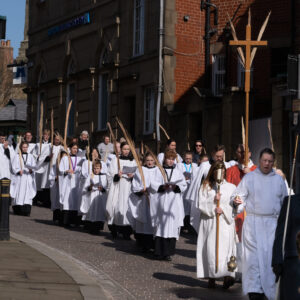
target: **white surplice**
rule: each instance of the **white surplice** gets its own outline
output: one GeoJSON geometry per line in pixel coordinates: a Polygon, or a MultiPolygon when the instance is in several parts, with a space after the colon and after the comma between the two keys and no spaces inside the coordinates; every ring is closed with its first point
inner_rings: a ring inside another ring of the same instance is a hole
{"type": "Polygon", "coordinates": [[[5,178],[10,179],[11,177],[12,170],[11,169],[11,163],[15,155],[16,155],[14,150],[12,146],[8,146],[8,150],[9,152],[10,158],[7,157],[5,153],[5,149],[3,144],[0,144],[0,179],[5,178]]]}
{"type": "Polygon", "coordinates": [[[150,190],[150,184],[152,179],[153,181],[157,169],[157,167],[150,168],[142,166],[147,192],[147,196],[144,194],[139,196],[134,193],[141,192],[144,188],[138,168],[133,178],[132,187],[132,192],[129,199],[129,212],[133,219],[133,221],[131,225],[137,233],[146,234],[153,234],[153,229],[150,210],[154,206],[155,208],[155,203],[157,194],[152,190],[150,190]]]}
{"type": "Polygon", "coordinates": [[[221,197],[220,202],[220,206],[224,213],[219,216],[219,244],[218,267],[218,272],[215,274],[216,264],[216,216],[215,209],[217,205],[214,200],[217,190],[217,185],[212,188],[207,185],[204,190],[202,185],[199,192],[198,206],[201,212],[201,216],[198,234],[197,247],[197,278],[218,278],[226,276],[234,277],[234,272],[229,272],[227,266],[231,256],[236,254],[235,224],[233,214],[233,209],[230,203],[230,197],[236,188],[234,184],[229,183],[224,180],[220,187],[220,191],[221,197]]]}
{"type": "Polygon", "coordinates": [[[272,250],[277,221],[284,198],[287,194],[287,190],[283,179],[272,170],[269,174],[263,174],[259,168],[245,175],[232,196],[232,202],[237,195],[245,202],[238,206],[237,213],[241,213],[245,207],[247,215],[243,223],[242,236],[242,274],[243,290],[245,294],[252,293],[264,293],[269,300],[274,300],[276,291],[275,276],[271,268],[272,250]]]}
{"type": "Polygon", "coordinates": [[[105,174],[101,174],[97,175],[91,173],[86,180],[83,188],[82,195],[82,199],[81,203],[80,210],[84,215],[83,220],[94,222],[98,222],[100,221],[105,222],[106,218],[106,212],[107,190],[107,179],[105,174]],[[101,186],[105,191],[99,191],[98,186],[101,186]],[[92,185],[92,189],[89,190],[90,185],[92,185]]]}
{"type": "Polygon", "coordinates": [[[186,163],[182,162],[177,164],[177,168],[181,171],[184,176],[185,176],[185,173],[190,173],[190,179],[186,179],[187,187],[187,188],[183,194],[183,198],[184,204],[185,215],[190,215],[191,211],[191,201],[187,200],[186,197],[191,181],[192,175],[196,172],[197,172],[198,167],[196,163],[192,163],[188,165],[186,163]]]}
{"type": "Polygon", "coordinates": [[[65,150],[64,149],[61,145],[56,146],[54,145],[52,149],[52,154],[53,154],[52,158],[50,162],[50,170],[48,180],[49,178],[50,188],[51,209],[53,211],[57,209],[61,209],[62,206],[59,200],[59,175],[57,161],[61,151],[65,150]]]}
{"type": "Polygon", "coordinates": [[[79,188],[80,178],[81,166],[83,158],[76,156],[70,156],[71,162],[71,166],[69,162],[69,157],[66,155],[61,159],[59,167],[59,171],[61,175],[59,181],[59,186],[60,202],[63,206],[63,210],[74,210],[79,211],[80,207],[80,195],[79,188]],[[73,168],[74,174],[66,174],[65,172],[69,170],[73,168]]]}
{"type": "Polygon", "coordinates": [[[50,160],[49,162],[45,162],[46,158],[51,155],[51,144],[47,142],[43,142],[40,147],[40,143],[37,143],[34,152],[36,153],[37,157],[37,163],[36,178],[37,190],[40,191],[43,189],[47,189],[50,188],[49,173],[50,175],[50,160]]]}
{"type": "MultiPolygon", "coordinates": [[[[107,175],[108,183],[108,189],[109,189],[107,202],[106,209],[108,216],[108,224],[113,224],[121,226],[126,226],[131,224],[128,218],[128,207],[129,197],[131,193],[131,188],[132,180],[125,174],[123,174],[118,182],[113,182],[113,179],[116,174],[118,174],[117,158],[114,157],[111,162],[109,166],[107,175]]],[[[135,160],[124,159],[120,159],[120,171],[126,166],[131,167],[136,167],[136,163],[135,160]]]]}
{"type": "Polygon", "coordinates": [[[12,199],[12,205],[26,205],[24,204],[32,205],[32,199],[35,197],[36,193],[35,173],[36,162],[32,154],[22,154],[21,157],[19,155],[15,155],[12,160],[12,172],[13,172],[11,184],[10,192],[12,199]],[[17,175],[21,170],[23,171],[23,175],[17,175]],[[33,171],[30,174],[30,168],[33,171]]]}
{"type": "MultiPolygon", "coordinates": [[[[180,189],[180,193],[176,193],[171,190],[166,191],[162,193],[157,193],[157,200],[153,203],[157,206],[153,209],[151,209],[152,216],[152,221],[154,228],[154,236],[165,238],[179,238],[180,229],[183,225],[183,221],[185,216],[182,195],[186,189],[187,185],[186,181],[182,173],[174,165],[174,168],[166,168],[165,171],[167,175],[169,184],[170,183],[176,184],[180,189]]],[[[160,186],[164,184],[164,180],[162,175],[159,169],[157,169],[150,184],[152,189],[157,192],[160,186]]]]}

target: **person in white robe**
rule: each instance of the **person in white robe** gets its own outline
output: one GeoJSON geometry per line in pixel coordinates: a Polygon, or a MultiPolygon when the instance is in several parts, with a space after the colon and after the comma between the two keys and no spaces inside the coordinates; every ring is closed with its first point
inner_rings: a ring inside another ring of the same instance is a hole
{"type": "MultiPolygon", "coordinates": [[[[206,178],[212,164],[217,161],[223,161],[225,154],[225,147],[222,145],[216,145],[213,150],[211,154],[211,159],[202,163],[197,170],[197,171],[192,174],[191,183],[187,191],[185,196],[187,200],[191,202],[190,224],[192,225],[194,229],[198,232],[200,221],[200,216],[201,212],[197,206],[200,186],[205,178],[206,178]]],[[[224,162],[226,168],[231,167],[225,162],[224,162]]]]}
{"type": "Polygon", "coordinates": [[[156,196],[156,192],[150,189],[151,180],[153,180],[157,170],[157,168],[155,165],[155,161],[152,155],[148,153],[144,157],[144,165],[142,168],[145,180],[145,187],[144,187],[139,170],[137,169],[135,174],[133,178],[132,187],[132,192],[129,199],[129,212],[134,220],[132,223],[132,227],[134,227],[135,233],[135,238],[137,242],[137,246],[141,249],[142,252],[148,252],[154,248],[153,237],[154,227],[153,229],[152,223],[151,214],[150,210],[155,206],[156,196]]]}
{"type": "Polygon", "coordinates": [[[169,139],[167,142],[167,146],[165,150],[165,152],[162,152],[158,154],[157,158],[160,164],[162,165],[164,161],[164,156],[166,151],[170,150],[174,151],[177,155],[174,163],[175,165],[182,162],[183,160],[181,156],[177,153],[176,152],[176,141],[173,139],[169,139]]]}
{"type": "Polygon", "coordinates": [[[184,161],[180,163],[177,164],[177,168],[181,171],[184,176],[186,180],[187,186],[187,188],[183,194],[184,207],[185,215],[184,221],[184,225],[183,229],[188,231],[193,233],[193,229],[190,224],[191,203],[190,201],[186,199],[186,194],[191,183],[192,174],[196,172],[198,167],[197,164],[192,162],[193,160],[193,153],[190,151],[186,151],[184,154],[184,161]]]}
{"type": "Polygon", "coordinates": [[[156,171],[151,182],[151,189],[158,193],[157,198],[155,202],[156,208],[150,211],[155,214],[151,215],[154,228],[155,244],[155,248],[154,253],[156,258],[168,261],[171,261],[171,256],[175,254],[176,240],[179,239],[180,230],[183,225],[184,215],[185,217],[182,195],[186,189],[187,185],[186,181],[182,173],[175,167],[176,153],[170,150],[165,153],[163,168],[166,175],[166,182],[160,170],[158,168],[156,171]]]}
{"type": "Polygon", "coordinates": [[[59,137],[55,135],[52,150],[50,157],[50,170],[49,177],[50,187],[50,191],[51,209],[53,213],[53,222],[59,222],[59,224],[62,224],[61,212],[62,210],[62,205],[59,200],[59,171],[58,169],[61,157],[61,152],[65,151],[64,150],[63,146],[61,144],[59,137]]]}
{"type": "Polygon", "coordinates": [[[14,156],[12,160],[12,172],[13,174],[11,184],[11,190],[10,190],[12,201],[12,206],[14,213],[19,215],[30,216],[32,203],[32,200],[36,194],[35,171],[36,166],[36,162],[32,154],[28,153],[28,142],[22,142],[19,147],[19,154],[14,156]]]}
{"type": "MultiPolygon", "coordinates": [[[[26,131],[23,137],[24,141],[28,143],[28,150],[27,152],[33,155],[36,160],[37,158],[37,154],[35,150],[36,150],[36,143],[33,142],[33,137],[31,132],[30,131],[26,131]]],[[[18,154],[21,142],[19,142],[15,148],[16,154],[18,154]]]]}
{"type": "Polygon", "coordinates": [[[11,162],[14,156],[15,156],[15,152],[12,146],[10,146],[8,141],[7,140],[6,135],[5,135],[2,133],[0,133],[0,167],[1,165],[0,172],[0,179],[4,179],[5,178],[10,179],[11,177],[11,162]]]}
{"type": "Polygon", "coordinates": [[[114,157],[108,169],[107,177],[108,181],[108,189],[109,189],[107,202],[106,209],[108,217],[108,222],[109,228],[112,234],[113,238],[117,237],[118,233],[121,233],[124,239],[130,239],[130,235],[132,234],[132,229],[128,214],[129,197],[131,192],[132,179],[136,170],[137,165],[131,153],[130,148],[127,142],[123,142],[121,145],[121,154],[119,158],[120,168],[118,168],[117,159],[118,158],[114,157]]]}
{"type": "Polygon", "coordinates": [[[237,213],[241,213],[245,207],[247,215],[244,221],[242,232],[242,281],[244,293],[249,295],[249,299],[264,299],[265,295],[270,300],[274,300],[276,291],[275,276],[271,267],[272,251],[277,221],[284,198],[287,194],[287,190],[284,181],[280,175],[276,174],[273,168],[275,157],[275,153],[270,149],[266,148],[261,151],[259,161],[259,168],[245,175],[236,189],[231,198],[233,204],[237,209],[237,213]]]}
{"type": "Polygon", "coordinates": [[[224,278],[223,288],[229,288],[234,282],[235,272],[228,271],[227,263],[229,262],[231,256],[236,256],[236,241],[235,226],[233,214],[233,208],[230,204],[231,196],[237,187],[230,183],[226,182],[225,178],[226,170],[225,166],[223,162],[215,162],[210,169],[208,176],[204,181],[199,191],[198,206],[201,213],[200,223],[198,232],[197,247],[197,278],[209,278],[208,284],[209,288],[215,288],[215,279],[224,278]],[[218,269],[216,273],[216,250],[217,228],[217,215],[219,215],[219,228],[218,269]],[[220,166],[222,171],[220,182],[217,183],[217,173],[220,166]],[[217,201],[220,201],[220,207],[217,207],[217,201]],[[220,190],[218,193],[218,184],[220,190]]]}
{"type": "MultiPolygon", "coordinates": [[[[108,169],[110,165],[112,160],[116,157],[116,153],[115,152],[113,153],[109,153],[106,157],[106,161],[104,156],[103,158],[102,158],[106,164],[107,165],[107,169],[108,169]]],[[[120,156],[121,153],[120,142],[116,142],[117,155],[120,156]]]]}
{"type": "Polygon", "coordinates": [[[84,158],[77,156],[78,150],[78,146],[75,142],[69,145],[70,155],[64,156],[61,160],[59,166],[59,171],[61,176],[59,180],[59,185],[60,201],[63,207],[63,222],[64,226],[79,225],[80,219],[78,216],[78,212],[80,209],[80,193],[79,188],[80,180],[81,168],[84,158]]]}
{"type": "Polygon", "coordinates": [[[82,194],[82,198],[80,210],[84,215],[83,220],[88,222],[88,231],[92,234],[98,234],[100,230],[103,230],[104,224],[106,220],[106,212],[107,190],[107,180],[106,175],[101,172],[102,167],[102,163],[98,160],[94,160],[92,167],[92,172],[89,174],[84,186],[82,194]]]}
{"type": "Polygon", "coordinates": [[[36,184],[37,186],[37,195],[36,200],[41,202],[44,206],[49,207],[51,206],[50,193],[50,183],[49,179],[50,169],[51,151],[50,134],[50,130],[44,128],[42,139],[42,143],[36,143],[35,152],[37,156],[36,184]]]}

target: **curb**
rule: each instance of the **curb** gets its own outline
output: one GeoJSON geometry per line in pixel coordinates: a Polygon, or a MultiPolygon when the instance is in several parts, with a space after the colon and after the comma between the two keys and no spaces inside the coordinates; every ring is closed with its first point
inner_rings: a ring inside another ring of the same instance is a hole
{"type": "Polygon", "coordinates": [[[63,270],[79,285],[81,294],[85,300],[102,300],[123,299],[133,300],[135,297],[104,273],[100,274],[92,268],[70,256],[66,253],[51,247],[45,244],[27,237],[11,232],[10,233],[11,237],[24,243],[38,251],[46,256],[56,263],[63,270]]]}

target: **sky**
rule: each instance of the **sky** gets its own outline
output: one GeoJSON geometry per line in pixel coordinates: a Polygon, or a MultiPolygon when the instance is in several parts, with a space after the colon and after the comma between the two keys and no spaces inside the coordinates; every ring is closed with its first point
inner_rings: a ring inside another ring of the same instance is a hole
{"type": "Polygon", "coordinates": [[[18,49],[20,46],[20,42],[23,40],[24,36],[25,9],[25,4],[26,0],[0,0],[0,16],[6,16],[7,20],[6,25],[6,40],[11,40],[11,45],[14,49],[14,59],[18,54],[18,49]]]}

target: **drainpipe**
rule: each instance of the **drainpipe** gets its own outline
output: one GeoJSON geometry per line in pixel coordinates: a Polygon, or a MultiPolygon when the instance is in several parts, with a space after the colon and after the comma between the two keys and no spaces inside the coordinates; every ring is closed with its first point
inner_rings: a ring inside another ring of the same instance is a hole
{"type": "Polygon", "coordinates": [[[161,152],[160,151],[160,141],[161,143],[160,134],[160,129],[159,125],[160,121],[160,113],[161,101],[163,90],[162,80],[163,64],[163,52],[162,54],[163,49],[163,45],[164,25],[164,0],[160,0],[160,8],[159,29],[159,70],[158,91],[157,99],[156,114],[156,128],[157,148],[157,153],[161,152]]]}

